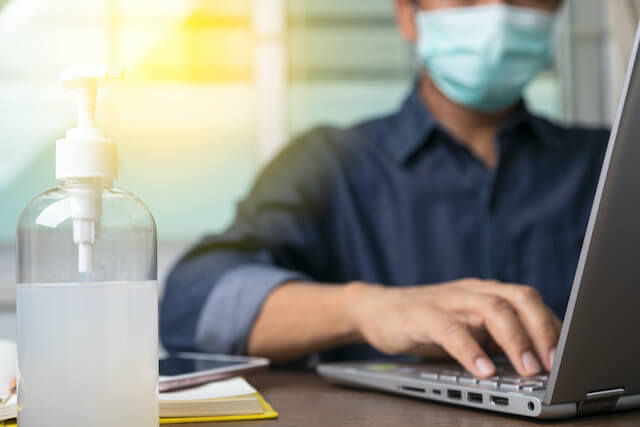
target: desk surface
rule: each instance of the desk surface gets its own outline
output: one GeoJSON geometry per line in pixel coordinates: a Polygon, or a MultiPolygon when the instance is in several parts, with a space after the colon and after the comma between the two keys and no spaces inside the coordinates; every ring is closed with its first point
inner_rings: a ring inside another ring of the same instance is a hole
{"type": "Polygon", "coordinates": [[[350,427],[365,426],[468,426],[550,426],[554,425],[571,426],[598,426],[605,425],[615,427],[640,425],[640,410],[577,418],[560,422],[545,422],[505,416],[482,411],[457,407],[382,393],[350,389],[329,384],[312,374],[272,371],[252,375],[247,378],[265,397],[280,414],[279,419],[247,422],[188,424],[177,424],[173,426],[192,427],[270,427],[346,426],[350,427]]]}

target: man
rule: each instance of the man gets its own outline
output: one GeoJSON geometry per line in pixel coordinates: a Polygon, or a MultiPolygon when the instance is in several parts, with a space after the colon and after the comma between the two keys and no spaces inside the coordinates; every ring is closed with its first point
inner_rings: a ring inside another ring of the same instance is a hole
{"type": "Polygon", "coordinates": [[[261,355],[282,363],[315,353],[325,360],[413,356],[417,358],[451,356],[479,378],[493,375],[495,367],[489,355],[500,349],[521,375],[531,375],[551,368],[564,312],[606,144],[606,130],[567,129],[530,114],[520,99],[525,85],[548,64],[553,52],[553,31],[559,0],[478,1],[468,0],[394,0],[401,34],[415,46],[423,70],[414,89],[398,113],[344,130],[319,128],[294,141],[261,173],[247,199],[239,205],[236,220],[225,233],[206,237],[177,264],[169,277],[161,312],[161,335],[168,350],[193,350],[261,355]]]}

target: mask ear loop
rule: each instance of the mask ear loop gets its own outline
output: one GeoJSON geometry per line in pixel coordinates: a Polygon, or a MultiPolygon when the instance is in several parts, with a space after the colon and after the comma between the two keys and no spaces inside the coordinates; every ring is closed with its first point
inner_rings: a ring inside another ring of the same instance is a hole
{"type": "Polygon", "coordinates": [[[416,41],[413,47],[415,47],[411,51],[413,57],[413,61],[416,67],[415,71],[420,75],[424,71],[424,67],[420,63],[419,56],[417,50],[418,43],[419,37],[419,32],[417,20],[417,15],[422,9],[419,3],[420,0],[410,0],[413,8],[413,20],[415,24],[416,28],[417,38],[416,36],[416,41]]]}
{"type": "Polygon", "coordinates": [[[567,31],[568,26],[568,17],[567,13],[568,7],[566,2],[562,2],[560,7],[553,13],[552,36],[552,54],[549,60],[548,68],[557,67],[559,46],[563,43],[563,31],[567,31]],[[560,25],[561,20],[565,20],[565,25],[560,25]]]}
{"type": "Polygon", "coordinates": [[[414,21],[415,19],[415,15],[421,10],[422,10],[419,3],[420,0],[409,0],[412,6],[414,14],[414,21]]]}

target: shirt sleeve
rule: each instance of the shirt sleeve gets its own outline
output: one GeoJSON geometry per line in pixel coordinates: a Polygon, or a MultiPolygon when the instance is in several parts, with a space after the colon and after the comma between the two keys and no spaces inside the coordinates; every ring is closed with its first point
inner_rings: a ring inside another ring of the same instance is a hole
{"type": "Polygon", "coordinates": [[[335,162],[319,131],[315,131],[289,145],[280,155],[263,170],[246,199],[238,205],[236,216],[232,225],[222,233],[207,236],[185,254],[171,270],[166,283],[160,309],[160,338],[167,351],[201,351],[236,354],[244,354],[248,335],[265,299],[279,284],[294,280],[314,280],[314,272],[327,270],[327,238],[323,234],[322,220],[327,213],[332,176],[330,172],[335,162]]]}
{"type": "Polygon", "coordinates": [[[220,352],[234,354],[244,354],[247,340],[256,316],[269,293],[282,283],[295,280],[310,280],[305,274],[276,267],[262,264],[247,264],[227,272],[219,281],[209,295],[203,307],[195,332],[195,343],[198,348],[207,352],[220,352]]]}

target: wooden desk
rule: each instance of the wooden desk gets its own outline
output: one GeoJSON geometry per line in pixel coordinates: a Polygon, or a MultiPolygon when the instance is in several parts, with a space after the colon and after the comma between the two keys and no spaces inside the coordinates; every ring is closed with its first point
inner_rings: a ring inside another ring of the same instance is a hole
{"type": "Polygon", "coordinates": [[[376,392],[357,390],[335,386],[312,374],[273,371],[251,375],[247,378],[265,397],[279,413],[280,417],[276,420],[248,421],[217,423],[185,424],[173,425],[185,427],[274,427],[340,426],[352,427],[365,426],[369,427],[384,426],[471,426],[475,427],[520,426],[599,426],[603,425],[615,427],[628,426],[640,426],[640,410],[578,418],[557,422],[539,421],[500,415],[478,410],[468,409],[376,392]]]}

